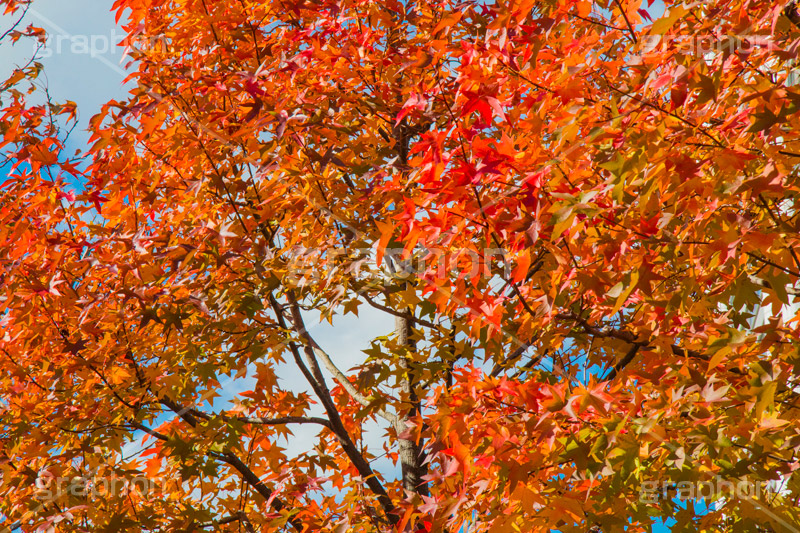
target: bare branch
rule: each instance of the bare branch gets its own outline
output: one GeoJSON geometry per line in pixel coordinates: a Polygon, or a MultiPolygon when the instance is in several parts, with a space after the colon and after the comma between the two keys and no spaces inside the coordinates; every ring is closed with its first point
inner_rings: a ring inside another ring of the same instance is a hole
{"type": "Polygon", "coordinates": [[[272,418],[252,417],[226,417],[227,420],[235,420],[251,424],[270,425],[301,424],[318,424],[326,427],[330,429],[330,422],[326,419],[319,417],[298,417],[289,416],[285,417],[272,418]]]}
{"type": "MultiPolygon", "coordinates": [[[[770,282],[752,275],[747,276],[751,282],[762,287],[768,288],[774,290],[773,286],[770,282]]],[[[787,294],[794,296],[800,296],[800,290],[789,287],[785,287],[784,289],[787,294]]]]}
{"type": "MultiPolygon", "coordinates": [[[[274,510],[279,511],[286,507],[282,500],[273,496],[273,491],[263,483],[259,477],[242,461],[232,452],[221,452],[207,451],[206,455],[217,459],[229,465],[239,472],[243,479],[267,501],[271,501],[271,506],[274,510]]],[[[197,424],[197,419],[189,412],[192,408],[184,408],[173,401],[168,399],[162,398],[162,403],[167,406],[180,417],[194,428],[197,424]]],[[[141,424],[133,422],[133,426],[162,440],[168,440],[169,437],[154,431],[141,424]]],[[[289,523],[299,532],[305,531],[303,526],[297,519],[290,519],[289,523]]]]}
{"type": "Polygon", "coordinates": [[[254,529],[251,523],[245,514],[241,510],[235,514],[218,520],[197,524],[194,526],[203,529],[239,522],[242,524],[248,533],[254,533],[254,529]]]}
{"type": "MultiPolygon", "coordinates": [[[[309,347],[335,379],[346,391],[352,398],[364,407],[368,407],[372,406],[374,402],[358,390],[347,377],[335,364],[330,356],[319,345],[310,335],[306,329],[296,302],[292,302],[291,310],[292,318],[296,331],[302,338],[306,346],[309,347]]],[[[381,408],[375,411],[380,416],[394,425],[397,423],[397,417],[381,408]]],[[[321,374],[316,376],[317,380],[325,380],[321,374]]]]}
{"type": "Polygon", "coordinates": [[[642,343],[634,343],[626,354],[611,370],[608,375],[604,378],[606,381],[610,381],[614,379],[634,358],[642,346],[642,343]]]}
{"type": "Polygon", "coordinates": [[[364,294],[364,297],[368,304],[374,308],[382,311],[399,318],[407,318],[412,322],[419,325],[438,330],[439,326],[432,322],[416,317],[407,317],[404,313],[400,312],[378,303],[373,300],[368,296],[364,294]]]}
{"type": "MultiPolygon", "coordinates": [[[[337,378],[341,379],[354,390],[355,389],[343,373],[337,369],[330,359],[307,332],[298,303],[290,291],[286,296],[289,301],[290,317],[294,331],[304,340],[303,351],[305,358],[304,364],[297,347],[293,342],[287,343],[298,365],[328,414],[331,429],[338,438],[342,448],[370,489],[377,497],[382,508],[388,520],[393,524],[399,522],[399,517],[395,512],[395,507],[390,497],[372,469],[371,465],[363,456],[349,434],[342,421],[315,356],[321,352],[324,357],[337,373],[332,372],[337,378]]],[[[286,329],[286,321],[281,308],[275,299],[271,296],[271,304],[280,324],[286,329]]]]}
{"type": "Polygon", "coordinates": [[[212,414],[203,412],[194,408],[188,408],[187,412],[196,417],[206,420],[212,420],[216,418],[226,421],[237,421],[250,424],[271,425],[302,424],[318,424],[330,428],[330,424],[329,420],[319,417],[311,417],[289,416],[273,418],[265,417],[237,416],[230,416],[224,413],[212,414]]]}
{"type": "Polygon", "coordinates": [[[585,331],[597,337],[610,338],[614,338],[631,343],[636,342],[636,336],[630,332],[625,331],[607,326],[600,327],[592,325],[586,320],[572,313],[559,313],[555,317],[562,320],[572,321],[577,323],[582,326],[585,331]]]}
{"type": "Polygon", "coordinates": [[[621,13],[630,33],[632,39],[634,43],[638,43],[635,31],[624,9],[619,0],[614,0],[615,4],[619,7],[621,13]]]}

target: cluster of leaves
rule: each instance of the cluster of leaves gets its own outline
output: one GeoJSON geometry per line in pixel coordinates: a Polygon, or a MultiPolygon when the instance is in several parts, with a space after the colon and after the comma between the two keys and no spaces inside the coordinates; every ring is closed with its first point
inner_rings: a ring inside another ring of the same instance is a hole
{"type": "MultiPolygon", "coordinates": [[[[71,158],[65,154],[65,129],[75,122],[74,104],[29,103],[27,87],[41,69],[35,63],[17,70],[1,87],[4,177],[0,190],[0,325],[0,513],[15,529],[68,531],[564,531],[647,531],[654,521],[670,518],[695,531],[800,530],[798,477],[800,356],[798,316],[782,312],[799,292],[800,89],[791,86],[800,33],[785,5],[758,0],[665,1],[664,11],[636,0],[453,1],[281,0],[117,0],[113,6],[129,35],[133,89],[128,101],[110,101],[91,122],[91,147],[71,158]],[[366,346],[364,364],[348,371],[312,336],[311,317],[335,324],[365,309],[394,316],[396,328],[366,346]],[[718,479],[782,485],[747,499],[714,492],[701,510],[640,498],[646,482],[707,482],[718,479]],[[53,491],[52,479],[132,479],[139,474],[158,481],[158,490],[53,491]],[[279,446],[301,425],[317,428],[312,449],[296,451],[279,446]],[[253,389],[214,405],[226,382],[252,377],[253,389]],[[279,380],[290,363],[305,380],[305,391],[279,380]],[[382,454],[400,467],[398,477],[372,466],[382,454]],[[380,445],[364,428],[377,420],[383,429],[380,445]],[[126,457],[132,441],[144,450],[126,457]]],[[[1,1],[12,13],[30,3],[1,1]]],[[[42,36],[33,28],[4,37],[42,36]]]]}

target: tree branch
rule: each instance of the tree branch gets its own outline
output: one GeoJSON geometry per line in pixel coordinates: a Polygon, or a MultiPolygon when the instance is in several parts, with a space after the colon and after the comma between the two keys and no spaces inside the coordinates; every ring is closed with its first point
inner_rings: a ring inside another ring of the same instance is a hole
{"type": "MultiPolygon", "coordinates": [[[[558,313],[555,318],[576,322],[581,325],[586,332],[597,337],[619,339],[635,346],[636,350],[631,349],[615,367],[609,375],[608,380],[612,379],[617,376],[619,372],[632,361],[638,351],[643,348],[647,348],[652,344],[650,340],[641,341],[637,341],[635,335],[630,332],[617,329],[607,326],[599,327],[589,324],[586,320],[571,313],[558,313]]],[[[673,354],[682,357],[687,357],[707,361],[711,360],[709,356],[695,350],[683,348],[674,343],[670,347],[673,354]]],[[[727,368],[729,372],[737,374],[744,374],[739,368],[727,368]]]]}
{"type": "MultiPolygon", "coordinates": [[[[271,506],[275,511],[280,511],[286,506],[281,499],[273,497],[273,491],[267,487],[253,471],[232,452],[219,452],[207,451],[206,455],[217,459],[228,464],[238,471],[244,480],[267,501],[271,501],[271,506]]],[[[167,406],[174,412],[193,427],[197,427],[197,421],[190,412],[191,408],[182,408],[176,403],[168,399],[162,398],[162,403],[167,406]]],[[[167,436],[154,431],[141,424],[133,422],[134,426],[157,438],[165,441],[170,439],[167,436]]],[[[298,532],[303,532],[304,528],[302,524],[295,519],[290,519],[289,522],[298,532]]]]}
{"type": "Polygon", "coordinates": [[[614,3],[618,6],[622,16],[627,26],[631,36],[634,43],[638,43],[635,31],[624,9],[619,0],[614,0],[614,3]]]}
{"type": "MultiPolygon", "coordinates": [[[[753,275],[748,275],[749,280],[753,283],[759,286],[774,290],[773,286],[770,282],[760,278],[753,275]]],[[[794,296],[800,296],[800,290],[789,287],[783,288],[787,294],[794,296]]]]}
{"type": "Polygon", "coordinates": [[[255,531],[251,523],[244,512],[240,511],[235,514],[215,521],[196,524],[196,527],[203,529],[239,522],[242,524],[248,533],[254,533],[255,531]]]}
{"type": "MultiPolygon", "coordinates": [[[[505,361],[509,361],[513,363],[515,361],[522,355],[523,355],[526,350],[533,345],[530,343],[526,343],[521,345],[505,358],[505,361]]],[[[500,375],[507,367],[497,363],[490,374],[491,377],[496,377],[500,375]]]]}
{"type": "Polygon", "coordinates": [[[636,341],[635,335],[630,332],[624,331],[607,326],[598,327],[591,324],[586,320],[581,317],[571,313],[557,313],[556,318],[563,320],[572,321],[577,323],[582,326],[585,331],[597,337],[608,338],[614,338],[631,343],[636,341]]]}
{"type": "Polygon", "coordinates": [[[374,301],[368,296],[364,294],[363,296],[368,304],[374,308],[387,313],[396,317],[407,318],[414,323],[423,326],[437,330],[440,328],[435,323],[416,317],[406,317],[403,313],[390,308],[374,301]]]}
{"type": "Polygon", "coordinates": [[[239,416],[230,416],[223,413],[215,414],[209,414],[190,407],[187,411],[196,417],[208,420],[212,420],[216,418],[226,421],[237,421],[250,424],[269,425],[302,424],[318,424],[326,427],[330,429],[330,424],[329,420],[319,417],[286,416],[273,418],[263,417],[239,416]]]}
{"type": "MultiPolygon", "coordinates": [[[[331,358],[308,333],[296,302],[291,303],[292,320],[295,325],[295,329],[299,335],[303,338],[305,345],[313,354],[311,358],[315,355],[322,361],[322,363],[335,379],[355,401],[365,407],[369,407],[374,404],[369,398],[359,391],[356,388],[343,372],[337,367],[331,358]]],[[[376,412],[380,416],[394,425],[397,423],[397,417],[383,409],[379,408],[376,412]]],[[[320,371],[319,375],[315,375],[316,380],[324,383],[324,378],[320,371]]],[[[315,358],[311,368],[317,364],[315,358]]]]}
{"type": "Polygon", "coordinates": [[[613,367],[609,373],[604,379],[606,381],[612,381],[634,358],[640,349],[643,345],[640,343],[634,343],[624,357],[613,367]]]}
{"type": "MultiPolygon", "coordinates": [[[[297,301],[292,294],[288,292],[290,316],[294,331],[305,341],[302,347],[305,355],[305,364],[294,342],[288,343],[298,365],[328,414],[331,429],[338,438],[343,450],[373,493],[377,496],[387,518],[393,525],[399,521],[393,502],[373,471],[370,464],[361,454],[343,424],[314,353],[321,356],[331,372],[348,392],[347,386],[357,392],[344,374],[339,371],[327,355],[307,332],[297,301]]],[[[286,330],[286,322],[283,315],[283,311],[272,296],[271,303],[280,323],[286,330]]]]}

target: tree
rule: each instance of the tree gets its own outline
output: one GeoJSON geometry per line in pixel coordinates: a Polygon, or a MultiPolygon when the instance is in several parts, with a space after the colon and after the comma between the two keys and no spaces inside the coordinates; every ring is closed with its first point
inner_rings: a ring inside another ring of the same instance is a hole
{"type": "MultiPolygon", "coordinates": [[[[65,152],[64,136],[75,119],[73,104],[34,103],[37,63],[18,70],[1,88],[5,182],[1,185],[0,412],[2,446],[0,510],[10,528],[25,531],[646,531],[661,518],[693,531],[800,531],[798,468],[799,317],[781,313],[798,293],[800,90],[787,85],[800,34],[784,4],[755,0],[667,1],[663,15],[635,0],[464,2],[117,0],[113,6],[129,35],[133,89],[129,101],[110,101],[91,122],[92,146],[73,157],[65,152]],[[365,344],[363,364],[344,368],[336,348],[315,339],[314,322],[342,323],[343,314],[392,315],[396,327],[365,344]],[[248,376],[253,389],[226,398],[222,384],[248,376]],[[298,450],[293,431],[315,427],[313,448],[298,450]],[[300,370],[305,390],[283,380],[290,365],[300,370]],[[398,466],[398,475],[374,467],[383,454],[398,466]],[[762,306],[772,311],[764,326],[752,319],[762,306]],[[783,478],[780,492],[763,483],[783,478]],[[680,506],[680,496],[706,503],[680,506]],[[132,442],[144,451],[128,458],[132,442]]],[[[41,36],[41,29],[13,30],[4,39],[41,36]]],[[[2,0],[10,12],[28,3],[2,0]]]]}

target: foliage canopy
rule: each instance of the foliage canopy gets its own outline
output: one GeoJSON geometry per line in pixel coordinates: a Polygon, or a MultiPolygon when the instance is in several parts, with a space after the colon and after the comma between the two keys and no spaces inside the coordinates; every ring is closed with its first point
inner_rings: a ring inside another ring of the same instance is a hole
{"type": "MultiPolygon", "coordinates": [[[[38,62],[18,69],[0,88],[4,175],[0,189],[0,513],[10,527],[28,531],[646,531],[661,518],[693,531],[797,531],[800,350],[798,316],[785,311],[799,289],[800,89],[791,85],[800,36],[794,4],[754,0],[666,1],[664,9],[635,0],[410,1],[324,0],[118,0],[112,5],[128,34],[133,89],[127,101],[111,101],[91,121],[91,146],[73,156],[64,137],[76,120],[74,103],[40,102],[38,62]],[[386,313],[396,322],[393,331],[372,332],[359,366],[341,367],[340,347],[318,343],[315,322],[342,323],[343,314],[386,313]],[[683,506],[662,486],[712,486],[702,507],[683,506]],[[143,488],[99,491],[99,480],[135,480],[159,480],[143,488]],[[750,496],[726,493],[724,482],[758,487],[750,496]],[[253,389],[231,395],[225,389],[247,376],[253,389]],[[95,480],[80,490],[56,490],[75,478],[95,480]],[[303,386],[284,380],[290,366],[303,375],[303,386]],[[313,446],[297,446],[300,430],[313,438],[313,446]]],[[[43,30],[19,26],[2,39],[43,39],[43,30]]],[[[11,14],[28,7],[28,2],[1,0],[11,14]]]]}

